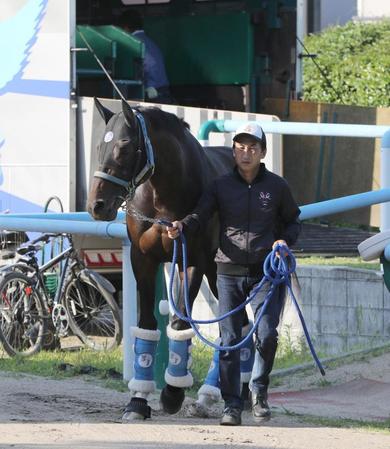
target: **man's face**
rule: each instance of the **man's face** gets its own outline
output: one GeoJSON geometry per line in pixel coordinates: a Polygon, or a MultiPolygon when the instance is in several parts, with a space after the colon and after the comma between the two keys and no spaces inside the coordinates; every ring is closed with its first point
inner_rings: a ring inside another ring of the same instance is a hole
{"type": "Polygon", "coordinates": [[[266,150],[261,148],[261,143],[257,140],[249,136],[243,136],[234,142],[233,153],[234,158],[238,167],[239,168],[244,171],[249,171],[254,170],[258,168],[261,161],[265,156],[266,150]]]}

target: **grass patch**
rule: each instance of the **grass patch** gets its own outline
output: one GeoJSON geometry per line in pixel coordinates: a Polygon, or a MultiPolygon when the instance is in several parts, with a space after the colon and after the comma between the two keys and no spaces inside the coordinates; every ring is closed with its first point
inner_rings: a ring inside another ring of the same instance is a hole
{"type": "Polygon", "coordinates": [[[359,257],[329,257],[319,256],[299,257],[298,255],[296,260],[298,266],[316,265],[337,266],[341,266],[345,267],[363,269],[367,269],[379,271],[380,269],[380,265],[379,260],[374,262],[368,262],[364,261],[359,257]]]}
{"type": "Polygon", "coordinates": [[[90,375],[98,379],[103,381],[104,385],[124,392],[127,388],[122,379],[122,348],[118,348],[112,351],[106,352],[96,352],[83,348],[77,351],[55,350],[57,351],[42,351],[30,357],[26,357],[0,358],[0,370],[15,373],[24,373],[57,379],[67,378],[82,375],[90,375]]]}
{"type": "Polygon", "coordinates": [[[291,329],[285,326],[280,337],[276,354],[274,366],[275,369],[283,369],[309,362],[312,358],[311,354],[306,342],[305,338],[303,336],[297,341],[293,341],[291,335],[291,329]]]}
{"type": "Polygon", "coordinates": [[[193,345],[192,351],[193,363],[191,369],[192,374],[194,379],[194,384],[190,391],[191,393],[195,394],[203,383],[203,382],[207,375],[213,355],[214,351],[211,347],[205,345],[196,340],[193,345]]]}

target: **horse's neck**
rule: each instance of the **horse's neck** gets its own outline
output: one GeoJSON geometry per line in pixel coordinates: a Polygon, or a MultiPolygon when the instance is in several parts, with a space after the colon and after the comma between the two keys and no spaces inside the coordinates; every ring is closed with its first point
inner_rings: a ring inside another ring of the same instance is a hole
{"type": "Polygon", "coordinates": [[[173,212],[187,210],[195,205],[202,189],[199,182],[199,177],[202,171],[201,162],[192,151],[191,146],[186,148],[187,152],[184,152],[179,143],[175,140],[170,144],[156,146],[155,155],[156,164],[155,168],[155,172],[150,181],[151,186],[153,190],[153,199],[156,209],[166,208],[173,212]]]}

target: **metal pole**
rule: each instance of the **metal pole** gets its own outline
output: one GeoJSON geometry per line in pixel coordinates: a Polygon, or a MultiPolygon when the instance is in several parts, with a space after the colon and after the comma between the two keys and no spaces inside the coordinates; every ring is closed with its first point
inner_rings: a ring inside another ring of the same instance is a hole
{"type": "Polygon", "coordinates": [[[137,326],[137,296],[136,283],[131,265],[130,256],[131,242],[125,237],[122,244],[122,278],[123,300],[123,379],[128,381],[133,377],[134,354],[133,348],[134,340],[131,334],[131,327],[137,326]]]}
{"type": "MultiPolygon", "coordinates": [[[[390,188],[390,129],[383,136],[381,142],[381,188],[386,189],[390,188]]],[[[381,204],[381,231],[390,230],[390,202],[386,202],[381,204]]]]}

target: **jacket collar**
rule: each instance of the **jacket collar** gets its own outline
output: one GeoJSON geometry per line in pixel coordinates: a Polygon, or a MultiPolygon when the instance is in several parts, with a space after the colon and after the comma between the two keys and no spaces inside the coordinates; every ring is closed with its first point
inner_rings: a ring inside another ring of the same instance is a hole
{"type": "MultiPolygon", "coordinates": [[[[252,183],[253,184],[261,181],[265,174],[267,170],[264,163],[260,163],[259,171],[258,172],[252,183]]],[[[233,170],[233,172],[237,178],[238,179],[242,182],[246,184],[247,184],[247,182],[241,175],[238,170],[238,168],[236,165],[233,170]]]]}

